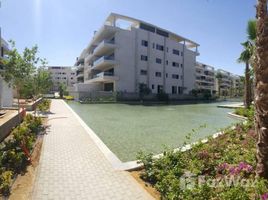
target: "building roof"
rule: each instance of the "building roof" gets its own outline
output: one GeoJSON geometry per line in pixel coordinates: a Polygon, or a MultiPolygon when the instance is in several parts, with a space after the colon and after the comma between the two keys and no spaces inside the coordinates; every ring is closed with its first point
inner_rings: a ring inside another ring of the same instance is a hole
{"type": "Polygon", "coordinates": [[[199,44],[191,40],[181,36],[177,34],[167,30],[154,25],[144,21],[130,17],[122,15],[115,13],[111,13],[107,18],[105,22],[105,24],[110,23],[110,25],[112,25],[114,21],[120,19],[120,20],[124,20],[129,22],[133,24],[131,25],[135,27],[140,27],[141,24],[147,25],[148,26],[153,27],[157,30],[163,31],[169,33],[169,38],[179,41],[179,42],[184,41],[187,43],[187,47],[190,48],[201,46],[199,44]]]}

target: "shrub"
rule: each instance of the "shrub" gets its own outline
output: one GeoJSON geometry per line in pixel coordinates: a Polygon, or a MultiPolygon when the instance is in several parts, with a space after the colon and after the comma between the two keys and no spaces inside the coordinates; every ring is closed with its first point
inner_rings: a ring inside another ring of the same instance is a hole
{"type": "Polygon", "coordinates": [[[235,114],[249,118],[251,120],[253,120],[254,116],[254,107],[252,106],[251,105],[249,109],[243,108],[236,108],[235,110],[235,114]]]}
{"type": "Polygon", "coordinates": [[[64,99],[69,100],[74,100],[74,97],[72,96],[63,96],[64,99]]]}
{"type": "Polygon", "coordinates": [[[184,152],[179,151],[175,152],[172,150],[164,150],[163,156],[159,158],[153,158],[152,154],[139,153],[138,159],[144,164],[144,169],[140,174],[143,180],[151,184],[155,189],[159,191],[161,195],[161,199],[232,199],[258,199],[262,196],[267,195],[268,185],[266,181],[255,176],[256,162],[255,156],[256,152],[256,146],[257,136],[253,128],[253,124],[251,120],[246,124],[239,124],[233,129],[229,128],[224,130],[225,134],[221,135],[217,139],[209,138],[207,143],[201,143],[200,141],[189,150],[184,152]],[[196,184],[199,178],[198,176],[204,177],[210,180],[223,179],[233,177],[256,183],[250,187],[244,187],[234,183],[230,185],[223,185],[219,187],[214,187],[207,182],[200,185],[196,184]],[[191,173],[194,178],[195,184],[190,187],[183,188],[182,185],[184,179],[180,179],[191,173]]]}
{"type": "Polygon", "coordinates": [[[0,191],[4,196],[8,196],[10,193],[10,187],[12,180],[13,172],[11,171],[4,171],[6,172],[2,172],[0,176],[0,191]]]}
{"type": "Polygon", "coordinates": [[[160,101],[167,101],[165,102],[169,101],[169,95],[163,91],[160,91],[157,95],[157,99],[160,101]]]}
{"type": "Polygon", "coordinates": [[[33,115],[27,114],[22,123],[11,132],[11,138],[3,142],[0,146],[0,192],[4,195],[9,195],[10,186],[12,179],[13,174],[17,174],[23,172],[26,168],[29,163],[28,157],[30,152],[33,148],[34,143],[36,139],[38,132],[41,130],[42,124],[41,118],[32,116],[33,115]]]}
{"type": "Polygon", "coordinates": [[[51,100],[49,99],[43,99],[43,101],[37,105],[37,109],[43,112],[48,111],[49,111],[51,103],[51,100]]]}
{"type": "Polygon", "coordinates": [[[42,121],[40,117],[34,117],[33,115],[27,114],[25,118],[24,119],[24,123],[26,123],[28,128],[29,128],[32,133],[37,134],[39,131],[40,133],[42,122],[42,121]]]}

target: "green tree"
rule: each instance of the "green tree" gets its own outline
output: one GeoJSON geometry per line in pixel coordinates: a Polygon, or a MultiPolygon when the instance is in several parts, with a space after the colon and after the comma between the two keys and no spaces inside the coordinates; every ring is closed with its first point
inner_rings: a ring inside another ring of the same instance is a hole
{"type": "Polygon", "coordinates": [[[1,61],[5,64],[3,64],[3,69],[0,73],[4,80],[10,84],[17,91],[18,107],[18,113],[20,110],[20,99],[22,95],[28,93],[25,91],[32,91],[32,82],[31,84],[33,74],[34,74],[36,67],[40,61],[41,59],[37,56],[38,48],[39,47],[35,46],[31,48],[25,48],[23,52],[20,54],[16,48],[15,46],[15,42],[14,41],[10,41],[11,46],[11,50],[6,54],[8,54],[8,58],[9,59],[1,61]]]}
{"type": "Polygon", "coordinates": [[[254,54],[255,45],[256,35],[256,21],[254,20],[250,20],[248,21],[247,30],[247,36],[248,40],[245,42],[240,44],[242,45],[244,50],[243,51],[238,59],[238,62],[242,62],[245,63],[245,80],[244,85],[245,89],[244,100],[245,107],[248,109],[250,106],[252,100],[251,97],[251,89],[250,70],[250,63],[252,58],[254,54]]]}
{"type": "Polygon", "coordinates": [[[255,92],[255,129],[258,135],[257,148],[257,174],[262,177],[268,179],[268,77],[268,31],[268,19],[267,4],[267,0],[258,0],[257,11],[257,28],[256,51],[256,63],[254,64],[255,92]]]}
{"type": "Polygon", "coordinates": [[[60,98],[63,98],[63,95],[65,95],[67,91],[65,90],[67,90],[66,85],[65,85],[62,83],[60,83],[59,88],[59,92],[60,98]]]}
{"type": "Polygon", "coordinates": [[[53,84],[52,79],[50,72],[45,69],[45,65],[46,63],[43,59],[42,64],[42,66],[37,69],[37,73],[35,74],[33,78],[34,88],[34,94],[38,97],[40,95],[42,95],[49,92],[53,84]]]}
{"type": "Polygon", "coordinates": [[[144,96],[150,94],[151,92],[150,88],[148,88],[146,84],[142,83],[140,84],[139,85],[139,95],[141,100],[143,100],[144,96]]]}

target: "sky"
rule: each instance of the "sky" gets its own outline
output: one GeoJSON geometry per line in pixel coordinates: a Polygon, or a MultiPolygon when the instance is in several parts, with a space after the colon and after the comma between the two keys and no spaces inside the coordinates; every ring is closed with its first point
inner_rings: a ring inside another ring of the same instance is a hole
{"type": "Polygon", "coordinates": [[[224,69],[236,74],[242,75],[244,72],[244,65],[237,63],[237,59],[242,51],[242,47],[240,43],[246,40],[246,26],[249,19],[255,18],[255,8],[256,0],[131,0],[36,0],[1,0],[0,17],[0,25],[2,32],[2,36],[7,40],[15,40],[17,48],[21,51],[26,47],[30,47],[37,44],[39,48],[39,56],[47,59],[49,65],[73,66],[76,59],[91,40],[94,32],[100,28],[109,14],[113,12],[139,19],[145,21],[183,36],[200,44],[199,50],[200,54],[196,60],[218,68],[224,69]]]}

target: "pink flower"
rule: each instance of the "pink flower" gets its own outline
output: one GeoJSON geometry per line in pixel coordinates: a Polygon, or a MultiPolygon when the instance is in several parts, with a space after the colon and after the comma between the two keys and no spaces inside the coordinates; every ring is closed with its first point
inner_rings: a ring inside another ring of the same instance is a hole
{"type": "Polygon", "coordinates": [[[261,200],[268,200],[268,193],[265,193],[261,195],[261,200]]]}

